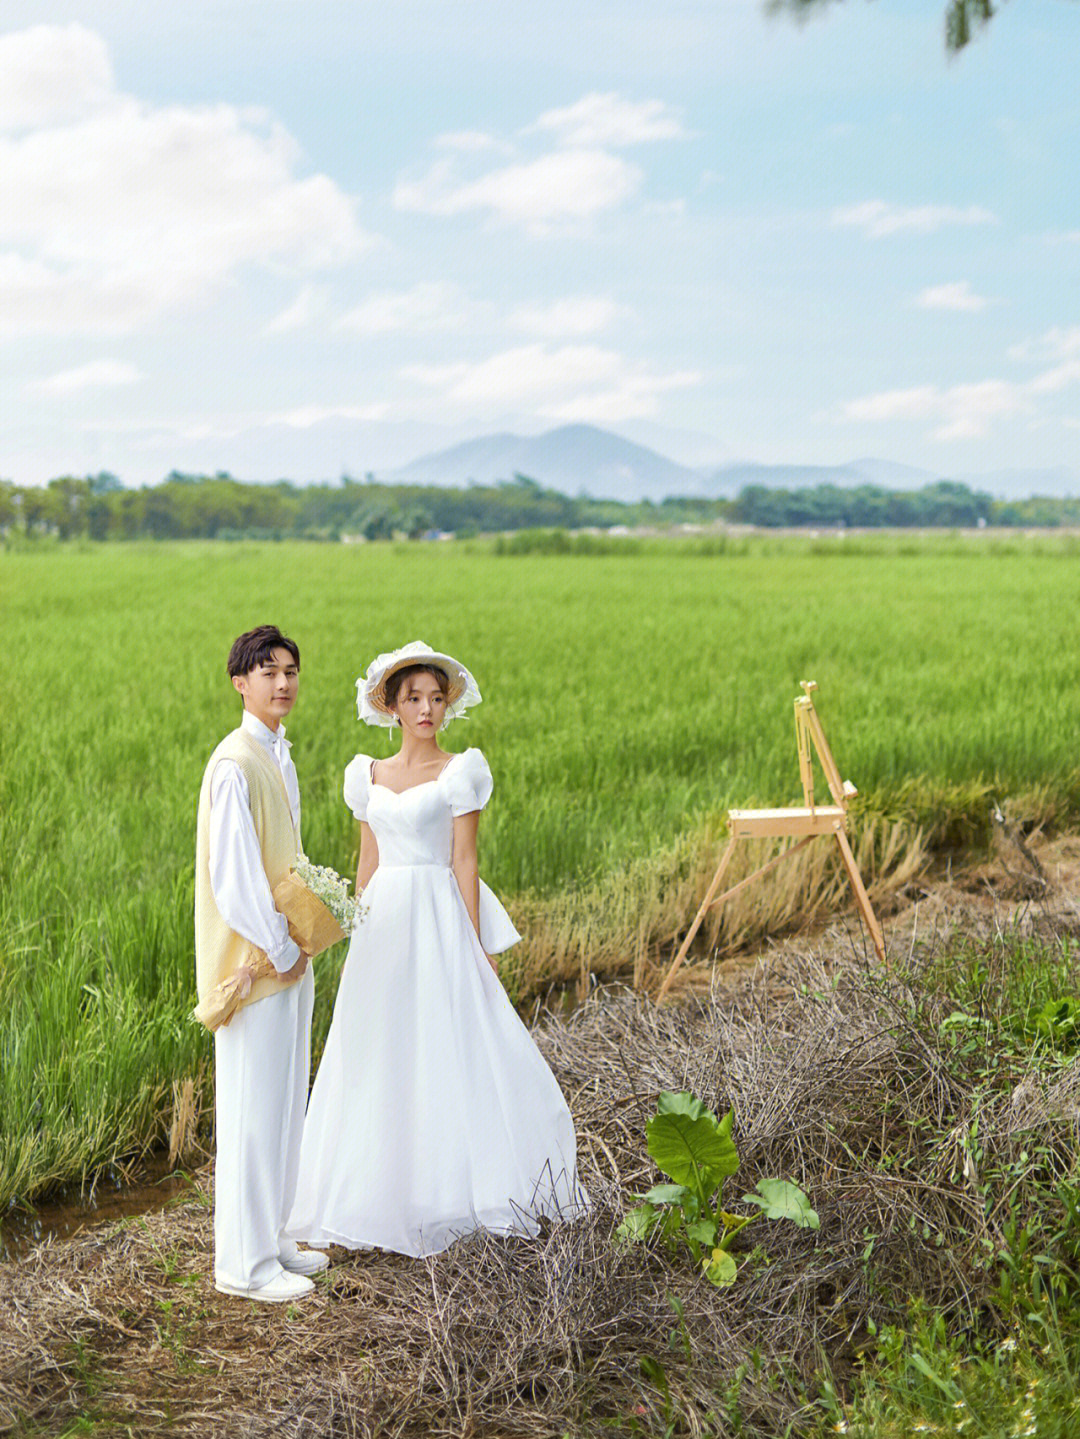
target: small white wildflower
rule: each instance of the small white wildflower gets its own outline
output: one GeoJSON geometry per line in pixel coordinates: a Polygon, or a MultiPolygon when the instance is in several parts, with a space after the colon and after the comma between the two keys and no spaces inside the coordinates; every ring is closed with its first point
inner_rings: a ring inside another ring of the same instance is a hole
{"type": "Polygon", "coordinates": [[[330,867],[315,865],[304,856],[300,856],[293,867],[294,871],[307,887],[331,912],[348,936],[366,914],[366,909],[357,898],[349,897],[348,890],[350,881],[340,876],[330,867]]]}
{"type": "Polygon", "coordinates": [[[1010,1352],[1015,1351],[1017,1345],[1014,1337],[1008,1337],[998,1346],[999,1352],[1010,1352]]]}

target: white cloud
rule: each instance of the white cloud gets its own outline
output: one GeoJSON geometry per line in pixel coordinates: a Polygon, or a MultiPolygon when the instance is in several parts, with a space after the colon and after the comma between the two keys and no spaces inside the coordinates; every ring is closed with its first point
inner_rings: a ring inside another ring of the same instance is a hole
{"type": "Polygon", "coordinates": [[[630,101],[615,93],[599,93],[593,92],[570,106],[547,111],[521,133],[547,132],[553,134],[561,145],[575,148],[620,147],[661,140],[688,138],[679,116],[661,100],[630,101]]]}
{"type": "Polygon", "coordinates": [[[454,327],[467,322],[471,307],[457,287],[436,283],[420,283],[408,291],[374,294],[339,319],[335,328],[350,331],[366,337],[395,332],[420,334],[454,327]]]}
{"type": "Polygon", "coordinates": [[[18,136],[0,137],[0,189],[6,200],[0,215],[0,334],[82,330],[116,333],[137,328],[163,312],[203,301],[241,269],[251,265],[303,272],[342,262],[371,243],[357,225],[353,202],[325,175],[298,177],[300,155],[294,139],[264,114],[227,105],[153,107],[114,93],[106,105],[67,123],[53,123],[18,136]]]}
{"type": "Polygon", "coordinates": [[[1025,341],[1008,352],[1013,359],[1038,362],[1047,367],[1024,381],[989,379],[944,387],[929,385],[877,393],[846,402],[840,412],[843,419],[866,422],[925,421],[936,424],[932,432],[936,439],[964,439],[984,436],[995,421],[1021,415],[1029,417],[1035,427],[1046,423],[1047,416],[1038,403],[1080,384],[1080,326],[1069,328],[1055,328],[1038,338],[1025,341]]]}
{"type": "Polygon", "coordinates": [[[936,386],[926,386],[882,392],[847,402],[842,409],[845,417],[856,420],[869,421],[882,421],[924,418],[935,414],[939,406],[941,392],[936,386]]]}
{"type": "Polygon", "coordinates": [[[393,195],[396,208],[442,216],[454,216],[474,211],[487,212],[501,220],[539,231],[589,218],[624,201],[639,189],[643,175],[638,167],[603,151],[569,150],[504,167],[472,181],[456,182],[447,164],[436,165],[420,182],[399,182],[393,195]]]}
{"type": "Polygon", "coordinates": [[[325,288],[306,283],[301,289],[292,303],[267,323],[263,331],[264,336],[293,333],[310,325],[325,311],[327,300],[325,288]]]}
{"type": "Polygon", "coordinates": [[[129,363],[111,359],[100,359],[55,374],[44,379],[27,383],[26,393],[53,398],[65,398],[86,390],[124,387],[139,382],[143,377],[141,371],[129,363]]]}
{"type": "Polygon", "coordinates": [[[870,238],[881,238],[903,233],[932,234],[945,227],[989,224],[997,221],[993,213],[979,206],[970,206],[964,209],[947,205],[927,205],[908,207],[893,205],[881,200],[873,200],[847,207],[836,208],[831,213],[831,224],[837,227],[852,227],[860,229],[870,238]]]}
{"type": "Polygon", "coordinates": [[[1054,327],[1041,336],[1027,339],[1009,349],[1008,354],[1011,359],[1024,362],[1049,363],[1069,360],[1080,355],[1080,325],[1066,328],[1054,327]]]}
{"type": "Polygon", "coordinates": [[[930,310],[941,310],[959,312],[979,312],[989,304],[988,299],[973,292],[968,281],[959,281],[926,288],[921,291],[915,302],[918,307],[930,310]]]}
{"type": "Polygon", "coordinates": [[[79,24],[64,27],[44,25],[0,35],[0,131],[15,131],[71,121],[108,103],[113,94],[113,75],[107,49],[100,37],[79,24]]]}
{"type": "Polygon", "coordinates": [[[591,345],[549,347],[536,343],[503,351],[482,361],[407,367],[402,375],[441,392],[444,398],[457,404],[489,408],[527,406],[540,416],[563,420],[579,419],[610,423],[655,414],[661,393],[700,384],[702,376],[694,370],[657,374],[644,365],[631,363],[621,353],[591,345]]]}
{"type": "Polygon", "coordinates": [[[1049,369],[1029,382],[1027,388],[1031,394],[1042,395],[1056,393],[1080,381],[1080,357],[1075,357],[1049,369]]]}
{"type": "Polygon", "coordinates": [[[641,169],[613,152],[618,148],[650,141],[687,137],[680,119],[662,100],[631,102],[614,93],[592,93],[566,108],[549,110],[519,132],[519,136],[550,136],[556,148],[535,158],[522,158],[515,148],[484,132],[465,131],[442,134],[434,144],[445,153],[419,178],[401,177],[394,189],[393,202],[399,210],[449,217],[477,212],[538,234],[581,224],[637,195],[645,178],[641,169]],[[487,173],[479,173],[486,154],[493,151],[512,157],[503,165],[488,160],[487,173]]]}
{"type": "Polygon", "coordinates": [[[509,322],[514,329],[545,339],[574,338],[597,334],[631,313],[627,307],[607,297],[585,295],[564,298],[545,305],[523,305],[511,312],[509,322]]]}
{"type": "Polygon", "coordinates": [[[848,402],[843,408],[845,418],[862,421],[880,421],[911,419],[937,421],[934,437],[940,439],[970,438],[984,435],[993,420],[1031,411],[1032,405],[1024,387],[1007,381],[988,380],[944,388],[936,386],[923,386],[907,390],[890,391],[848,402]]]}

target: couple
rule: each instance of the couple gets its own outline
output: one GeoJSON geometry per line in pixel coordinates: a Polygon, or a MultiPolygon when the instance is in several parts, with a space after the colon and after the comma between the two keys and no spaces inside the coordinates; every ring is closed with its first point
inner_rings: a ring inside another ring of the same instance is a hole
{"type": "Polygon", "coordinates": [[[492,788],[491,772],[478,749],[450,755],[437,744],[440,729],[482,698],[467,668],[419,642],[377,657],[357,684],[359,716],[367,723],[401,729],[401,749],[387,760],[357,754],[345,770],[344,799],[362,826],[357,885],[366,912],[353,934],[320,1067],[307,1103],[313,976],[271,894],[301,853],[299,788],[283,725],[297,698],[300,664],[298,646],[272,625],[240,635],[229,652],[228,673],[243,702],[242,723],[217,746],[208,762],[199,799],[195,889],[197,982],[200,999],[237,970],[249,987],[233,1021],[216,1032],[215,1282],[219,1291],[268,1302],[294,1301],[312,1290],[311,1276],[327,1267],[327,1243],[427,1256],[476,1228],[536,1235],[538,1216],[573,1218],[588,1202],[577,1181],[575,1135],[566,1100],[499,982],[495,955],[520,939],[502,905],[477,876],[477,829],[492,788]],[[252,945],[266,952],[277,974],[253,979],[243,965],[252,945]]]}

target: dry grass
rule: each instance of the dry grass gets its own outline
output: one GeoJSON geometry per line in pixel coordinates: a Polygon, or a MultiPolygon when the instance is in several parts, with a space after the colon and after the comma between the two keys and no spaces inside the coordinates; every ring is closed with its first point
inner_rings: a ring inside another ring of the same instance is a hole
{"type": "MultiPolygon", "coordinates": [[[[510,904],[513,917],[524,938],[506,958],[507,980],[519,1003],[556,987],[573,986],[581,999],[595,980],[625,980],[638,990],[655,986],[673,956],[711,880],[726,840],[726,816],[715,814],[670,845],[633,862],[595,884],[552,897],[519,897],[510,904]]],[[[1006,852],[1029,884],[1034,871],[1015,843],[1026,834],[1052,832],[1070,817],[1066,800],[1046,786],[1010,798],[1005,818],[991,784],[942,786],[915,780],[886,802],[881,795],[860,798],[850,834],[853,851],[879,919],[895,914],[914,895],[951,874],[955,856],[992,856],[999,869],[1006,852]]],[[[855,908],[834,844],[824,839],[797,853],[760,884],[753,884],[706,917],[691,953],[713,960],[734,955],[770,937],[804,933],[837,912],[855,908]]],[[[734,885],[778,851],[768,840],[738,845],[724,883],[734,885]]]]}
{"type": "MultiPolygon", "coordinates": [[[[724,820],[718,816],[686,834],[676,845],[627,866],[619,875],[553,899],[518,899],[511,908],[524,939],[508,958],[509,976],[519,999],[544,992],[549,986],[574,984],[583,998],[593,977],[628,980],[636,990],[646,986],[649,974],[671,957],[710,882],[726,841],[724,820]]],[[[751,886],[708,915],[695,942],[695,953],[730,955],[767,936],[803,931],[836,910],[849,908],[852,896],[834,844],[824,840],[801,851],[771,874],[768,883],[751,886]]],[[[852,836],[854,852],[878,913],[888,914],[914,881],[928,872],[932,857],[921,826],[912,820],[871,817],[857,826],[852,836]]],[[[761,865],[777,849],[766,841],[753,841],[737,847],[725,882],[733,885],[761,865]]]]}
{"type": "MultiPolygon", "coordinates": [[[[990,1288],[984,1254],[1002,1242],[1003,1211],[986,1208],[965,1140],[972,1114],[980,1114],[981,1165],[1006,1165],[1037,1144],[1048,1175],[1071,1164],[1080,1112],[1080,1067],[1067,1067],[1051,1082],[1005,1065],[992,1092],[975,1059],[959,1062],[937,1027],[951,1000],[926,980],[961,930],[1006,965],[1001,904],[958,892],[899,917],[889,935],[905,974],[886,978],[866,963],[843,926],[820,935],[811,949],[793,942],[709,985],[700,966],[688,972],[679,1004],[659,1008],[628,990],[595,991],[572,1017],[545,1017],[537,1036],[576,1114],[582,1172],[594,1205],[584,1222],[550,1227],[536,1242],[473,1236],[432,1261],[334,1251],[338,1263],[310,1301],[288,1311],[226,1299],[213,1291],[207,1168],[184,1199],[161,1213],[41,1246],[19,1263],[0,1266],[0,1427],[26,1436],[77,1433],[185,1435],[536,1439],[609,1435],[753,1435],[768,1439],[811,1426],[811,1397],[826,1362],[841,1380],[870,1320],[901,1323],[910,1297],[923,1294],[960,1324],[972,1323],[990,1288]],[[738,1284],[722,1292],[701,1281],[686,1260],[656,1247],[618,1248],[612,1236],[631,1195],[656,1179],[644,1145],[644,1124],[660,1088],[689,1088],[719,1110],[733,1104],[742,1166],[726,1197],[729,1206],[762,1175],[787,1175],[805,1187],[822,1220],[819,1233],[758,1225],[762,1249],[744,1253],[738,1284]]],[[[1057,911],[1027,907],[1008,917],[1016,942],[1078,926],[1065,901],[1057,911]]]]}

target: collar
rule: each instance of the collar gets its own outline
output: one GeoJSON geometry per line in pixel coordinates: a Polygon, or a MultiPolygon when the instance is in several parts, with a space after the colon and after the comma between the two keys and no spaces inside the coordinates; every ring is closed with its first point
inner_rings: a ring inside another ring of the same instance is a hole
{"type": "Polygon", "coordinates": [[[285,726],[281,723],[277,730],[273,731],[254,715],[245,709],[242,714],[241,723],[241,728],[247,731],[253,738],[270,751],[276,753],[281,745],[286,750],[291,749],[291,742],[287,740],[285,726]]]}

